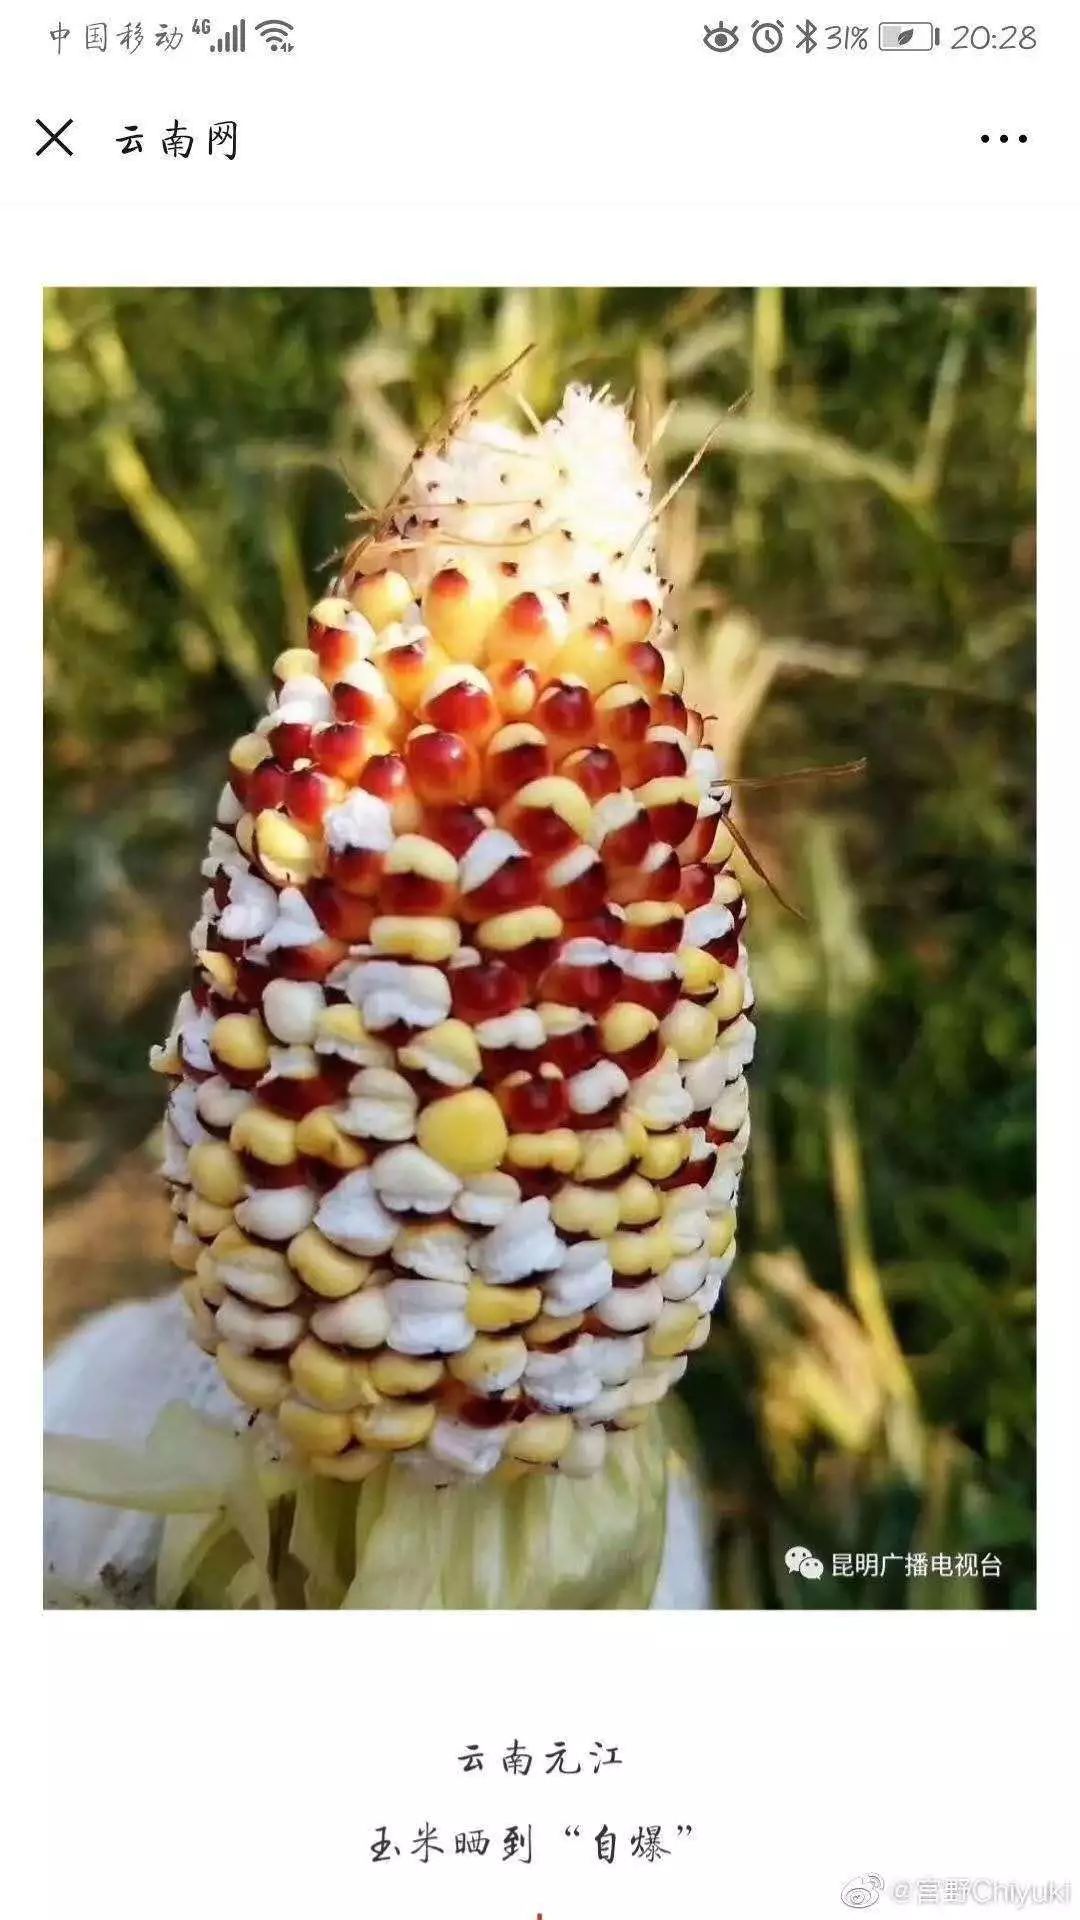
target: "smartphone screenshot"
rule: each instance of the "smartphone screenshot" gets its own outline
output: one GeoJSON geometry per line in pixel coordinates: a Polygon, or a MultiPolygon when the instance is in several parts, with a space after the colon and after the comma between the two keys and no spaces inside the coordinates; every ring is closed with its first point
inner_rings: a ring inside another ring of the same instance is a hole
{"type": "Polygon", "coordinates": [[[1076,17],[1053,0],[900,19],[872,10],[583,4],[368,7],[292,0],[279,12],[24,3],[4,23],[2,198],[14,878],[5,943],[17,1314],[9,1454],[20,1484],[17,1566],[44,1673],[12,1696],[47,1744],[45,1894],[49,1915],[388,1914],[575,1920],[590,1913],[799,1916],[1071,1906],[1080,1882],[1063,1775],[1076,1584],[1075,1002],[1070,779],[1075,709],[1076,17]],[[16,687],[41,631],[42,746],[16,687]],[[42,1083],[41,1155],[22,1097],[42,1083]]]}

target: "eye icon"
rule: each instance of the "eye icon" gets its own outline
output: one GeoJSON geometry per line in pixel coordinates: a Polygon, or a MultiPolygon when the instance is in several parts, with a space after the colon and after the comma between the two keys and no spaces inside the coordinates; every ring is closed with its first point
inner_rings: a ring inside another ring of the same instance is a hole
{"type": "Polygon", "coordinates": [[[722,21],[715,27],[704,27],[704,45],[712,51],[726,52],[735,48],[738,44],[739,30],[737,26],[728,27],[722,21]]]}

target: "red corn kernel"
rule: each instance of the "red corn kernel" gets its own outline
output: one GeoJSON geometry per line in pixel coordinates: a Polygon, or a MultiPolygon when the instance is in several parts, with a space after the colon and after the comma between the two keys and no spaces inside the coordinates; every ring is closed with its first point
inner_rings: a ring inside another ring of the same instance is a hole
{"type": "Polygon", "coordinates": [[[247,779],[245,804],[255,816],[264,810],[281,808],[285,801],[288,776],[285,768],[272,758],[261,762],[247,779]]]}
{"type": "Polygon", "coordinates": [[[677,898],[687,914],[698,907],[708,904],[712,899],[715,877],[712,870],[700,864],[682,866],[677,898]]]}
{"type": "Polygon", "coordinates": [[[680,694],[672,692],[660,692],[652,702],[652,723],[654,727],[671,727],[682,733],[687,733],[688,710],[685,702],[680,694]]]}
{"type": "Polygon", "coordinates": [[[390,803],[405,796],[409,790],[409,780],[405,761],[397,753],[384,753],[372,757],[366,764],[360,776],[358,783],[363,789],[390,803]]]}
{"type": "Polygon", "coordinates": [[[261,1083],[259,1089],[259,1100],[272,1110],[287,1117],[297,1118],[333,1100],[335,1091],[328,1077],[320,1072],[305,1077],[281,1075],[261,1083]]]}
{"type": "Polygon", "coordinates": [[[384,857],[381,853],[366,849],[345,849],[340,851],[329,850],[327,857],[327,873],[329,878],[340,891],[360,899],[370,900],[376,894],[383,869],[384,857]]]}
{"type": "Polygon", "coordinates": [[[329,937],[323,941],[303,947],[290,947],[279,949],[275,954],[274,974],[290,979],[321,981],[347,954],[347,943],[329,937]]]}
{"type": "Polygon", "coordinates": [[[644,639],[628,641],[621,649],[620,660],[626,679],[651,695],[659,695],[663,687],[664,671],[664,658],[662,652],[654,643],[644,639]]]}
{"type": "Polygon", "coordinates": [[[290,816],[304,826],[319,826],[327,809],[340,795],[340,784],[311,768],[291,772],[287,777],[285,793],[285,805],[290,816]]]}
{"type": "Polygon", "coordinates": [[[379,891],[379,914],[402,915],[445,915],[454,901],[454,887],[446,883],[415,872],[399,872],[384,874],[379,891]]]}
{"type": "Polygon", "coordinates": [[[622,784],[621,773],[616,755],[604,747],[593,747],[576,751],[561,762],[558,770],[560,774],[573,780],[594,804],[606,796],[618,792],[622,784]]]}
{"type": "Polygon", "coordinates": [[[475,750],[456,733],[427,727],[414,730],[405,742],[405,762],[412,787],[421,803],[439,805],[474,801],[480,792],[479,763],[475,750]]]}
{"type": "Polygon", "coordinates": [[[313,727],[306,722],[281,721],[267,736],[277,762],[284,768],[293,768],[298,761],[309,761],[312,756],[313,727]]]}
{"type": "Polygon", "coordinates": [[[488,743],[484,766],[484,786],[489,799],[496,804],[508,798],[535,779],[546,776],[552,769],[551,751],[547,740],[539,728],[529,723],[518,723],[500,729],[488,743]]]}
{"type": "Polygon", "coordinates": [[[499,724],[500,716],[492,694],[488,687],[468,677],[466,669],[465,675],[444,686],[436,682],[436,688],[425,699],[422,710],[424,719],[434,727],[458,733],[480,744],[491,735],[499,724]]]}
{"type": "Polygon", "coordinates": [[[592,694],[583,682],[560,678],[549,683],[539,698],[532,717],[549,739],[555,757],[559,758],[594,741],[596,737],[596,719],[592,694]]]}
{"type": "Polygon", "coordinates": [[[373,915],[372,902],[335,885],[330,879],[318,879],[307,883],[306,896],[321,927],[330,938],[351,944],[366,941],[373,915]]]}
{"type": "Polygon", "coordinates": [[[657,778],[681,778],[685,776],[689,759],[689,750],[683,734],[674,739],[656,736],[673,730],[654,728],[637,751],[634,762],[634,785],[639,786],[657,778]]]}
{"type": "Polygon", "coordinates": [[[555,595],[545,591],[525,591],[515,596],[503,607],[488,636],[489,657],[494,660],[526,659],[542,672],[550,663],[556,649],[564,640],[568,626],[565,612],[555,595]]]}
{"type": "Polygon", "coordinates": [[[448,975],[454,1015],[473,1025],[514,1012],[526,1003],[526,988],[519,974],[503,960],[491,959],[468,965],[450,968],[448,975]]]}
{"type": "Polygon", "coordinates": [[[557,960],[542,973],[539,984],[539,997],[594,1014],[604,1011],[621,991],[623,978],[621,970],[613,961],[607,960],[595,964],[577,965],[557,960]]]}
{"type": "Polygon", "coordinates": [[[555,908],[565,922],[577,921],[598,914],[604,906],[607,893],[607,879],[603,862],[594,849],[582,845],[548,867],[544,875],[544,894],[547,902],[555,908]]]}
{"type": "Polygon", "coordinates": [[[596,702],[596,717],[600,740],[620,755],[636,748],[644,741],[651,722],[651,711],[648,699],[643,691],[625,681],[608,688],[596,702]]]}
{"type": "Polygon", "coordinates": [[[540,876],[532,859],[523,853],[510,857],[482,884],[460,895],[458,909],[462,919],[476,923],[506,912],[540,903],[543,897],[540,876]]]}
{"type": "Polygon", "coordinates": [[[369,756],[369,736],[362,725],[351,722],[339,721],[321,728],[314,734],[312,742],[312,757],[324,772],[351,782],[357,778],[369,756]]]}
{"type": "Polygon", "coordinates": [[[594,1066],[601,1057],[601,1046],[598,1026],[591,1020],[588,1024],[571,1033],[549,1036],[543,1050],[544,1058],[559,1068],[567,1079],[594,1066]]]}
{"type": "Polygon", "coordinates": [[[421,830],[460,859],[488,824],[476,809],[464,804],[427,808],[424,813],[421,830]]]}
{"type": "Polygon", "coordinates": [[[536,1075],[525,1072],[502,1081],[496,1088],[496,1098],[511,1132],[539,1133],[565,1125],[570,1109],[569,1097],[565,1081],[556,1068],[548,1064],[541,1066],[536,1075]]]}

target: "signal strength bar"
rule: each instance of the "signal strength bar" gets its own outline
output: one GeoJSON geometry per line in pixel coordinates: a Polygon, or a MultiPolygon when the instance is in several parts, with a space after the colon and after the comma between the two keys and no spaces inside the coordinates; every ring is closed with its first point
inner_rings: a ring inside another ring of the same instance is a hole
{"type": "Polygon", "coordinates": [[[238,23],[233,25],[230,31],[220,37],[211,47],[211,52],[218,53],[241,53],[246,51],[246,21],[242,20],[238,23]]]}

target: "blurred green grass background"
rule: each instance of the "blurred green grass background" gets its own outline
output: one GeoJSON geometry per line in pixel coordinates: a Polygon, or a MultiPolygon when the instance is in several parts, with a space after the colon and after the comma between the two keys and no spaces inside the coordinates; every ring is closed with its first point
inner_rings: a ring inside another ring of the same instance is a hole
{"type": "Polygon", "coordinates": [[[1025,290],[66,290],[46,294],[46,1320],[49,1339],[107,1300],[167,1285],[165,1204],[150,1171],[161,1091],[144,1064],[177,995],[200,888],[198,865],[229,740],[243,728],[276,652],[297,640],[355,499],[383,499],[423,426],[449,399],[535,343],[516,383],[541,413],[577,378],[628,391],[646,436],[675,404],[654,455],[659,494],[716,426],[709,453],[664,516],[664,547],[694,687],[734,772],[757,776],[868,756],[863,780],[743,789],[742,830],[806,919],[792,918],[748,875],[760,1038],[739,1261],[711,1338],[684,1383],[707,1470],[722,1606],[1031,1606],[1034,1602],[1033,1046],[1034,1042],[1034,302],[1025,290]],[[797,1541],[817,1552],[885,1555],[880,1576],[807,1582],[784,1570],[783,1552],[797,1541]],[[996,1554],[1001,1576],[906,1575],[906,1554],[996,1554]]]}

